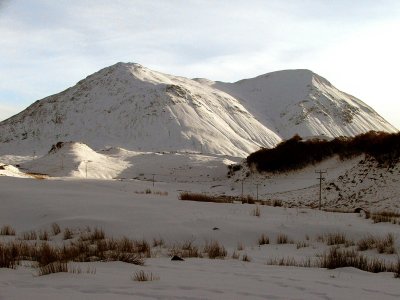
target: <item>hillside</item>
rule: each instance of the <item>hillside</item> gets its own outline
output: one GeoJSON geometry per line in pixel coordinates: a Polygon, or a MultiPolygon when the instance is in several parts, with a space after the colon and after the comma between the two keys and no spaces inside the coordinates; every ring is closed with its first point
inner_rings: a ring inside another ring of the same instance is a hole
{"type": "Polygon", "coordinates": [[[287,139],[297,134],[302,137],[323,136],[329,137],[352,136],[372,130],[390,132],[398,131],[380,116],[370,107],[357,98],[337,89],[327,80],[309,70],[300,69],[298,70],[287,70],[269,73],[250,79],[241,80],[234,83],[217,82],[213,86],[228,93],[241,101],[244,107],[250,111],[263,125],[268,127],[283,139],[287,139]]]}
{"type": "Polygon", "coordinates": [[[350,136],[373,130],[392,132],[397,130],[360,100],[339,91],[323,78],[307,70],[289,70],[271,73],[233,83],[214,82],[206,79],[189,79],[156,72],[134,63],[118,63],[94,73],[67,90],[37,101],[22,112],[0,123],[0,155],[12,154],[30,155],[34,152],[42,156],[54,144],[60,141],[70,141],[83,142],[95,150],[111,147],[121,147],[129,150],[146,152],[169,151],[216,154],[244,157],[262,147],[270,148],[296,133],[304,137],[323,135],[327,137],[350,136]]]}
{"type": "Polygon", "coordinates": [[[354,137],[339,137],[329,141],[316,138],[307,140],[303,140],[298,134],[292,138],[282,142],[272,149],[261,149],[249,155],[246,161],[249,166],[256,169],[260,172],[282,172],[300,169],[310,165],[313,165],[336,155],[343,160],[364,154],[370,156],[379,163],[386,166],[391,166],[397,164],[400,158],[400,133],[390,133],[370,131],[370,132],[358,135],[354,137]]]}
{"type": "Polygon", "coordinates": [[[81,141],[95,149],[100,149],[111,146],[140,151],[179,151],[217,153],[242,156],[257,149],[261,146],[270,147],[281,141],[279,137],[259,122],[234,98],[224,93],[200,84],[189,79],[162,74],[145,68],[137,64],[125,64],[119,63],[89,76],[70,89],[36,102],[21,113],[0,123],[1,153],[32,153],[33,149],[42,154],[58,141],[81,141]]]}

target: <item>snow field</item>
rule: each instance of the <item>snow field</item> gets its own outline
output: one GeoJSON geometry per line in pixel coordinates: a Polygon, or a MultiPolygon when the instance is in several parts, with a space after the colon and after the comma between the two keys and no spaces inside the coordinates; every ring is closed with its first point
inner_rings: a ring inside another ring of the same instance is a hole
{"type": "MultiPolygon", "coordinates": [[[[207,191],[212,183],[155,183],[137,180],[116,181],[108,180],[85,180],[63,179],[40,180],[0,177],[1,200],[0,225],[10,224],[18,234],[30,230],[50,230],[52,223],[57,222],[61,228],[79,229],[87,226],[101,228],[110,236],[116,238],[124,236],[134,239],[145,239],[151,242],[153,238],[164,238],[167,247],[152,258],[146,260],[145,266],[137,266],[119,262],[101,263],[75,263],[85,270],[88,264],[96,274],[80,274],[60,273],[37,277],[36,271],[25,265],[14,270],[0,269],[0,299],[19,299],[29,296],[33,299],[49,299],[56,294],[59,299],[105,299],[111,295],[119,299],[138,298],[231,299],[260,299],[264,298],[277,299],[348,299],[359,296],[369,299],[394,299],[399,297],[398,280],[393,278],[393,273],[372,274],[351,268],[332,270],[313,268],[303,268],[267,266],[268,260],[290,257],[299,260],[315,257],[327,249],[327,245],[317,241],[319,236],[331,233],[344,233],[348,239],[355,241],[370,234],[381,237],[391,232],[395,239],[395,248],[399,248],[400,226],[386,223],[375,224],[354,214],[330,213],[307,209],[260,206],[260,217],[252,216],[254,205],[202,203],[178,200],[179,190],[207,191]],[[167,248],[189,240],[202,247],[206,241],[216,240],[228,250],[228,256],[222,260],[192,258],[182,262],[173,262],[169,260],[167,248]],[[157,275],[159,280],[142,283],[132,281],[131,277],[140,270],[157,275]],[[309,246],[298,249],[296,244],[276,244],[276,237],[282,234],[296,242],[308,242],[309,246]],[[258,246],[258,240],[262,233],[270,238],[270,244],[258,246]],[[246,263],[240,259],[246,253],[252,261],[246,263]],[[239,261],[230,257],[235,250],[239,255],[239,261]],[[243,245],[243,250],[238,250],[238,244],[243,245]],[[149,188],[153,193],[145,194],[149,188]]],[[[366,255],[392,261],[396,259],[395,255],[379,254],[374,250],[367,250],[366,255]]],[[[3,241],[11,238],[2,236],[3,241]]],[[[54,242],[61,242],[57,236],[54,242]]]]}

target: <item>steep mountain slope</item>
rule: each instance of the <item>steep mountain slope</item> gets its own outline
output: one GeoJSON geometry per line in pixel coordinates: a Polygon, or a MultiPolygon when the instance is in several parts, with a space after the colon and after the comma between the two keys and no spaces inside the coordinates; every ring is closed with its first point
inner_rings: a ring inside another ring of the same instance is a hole
{"type": "Polygon", "coordinates": [[[303,136],[325,135],[329,137],[343,135],[353,135],[370,130],[397,131],[393,127],[360,100],[339,91],[323,78],[307,70],[291,70],[272,73],[234,83],[215,82],[204,79],[189,79],[160,73],[133,63],[118,63],[91,75],[65,91],[36,102],[19,114],[0,123],[0,154],[45,154],[51,145],[61,141],[74,141],[83,142],[95,150],[111,146],[137,151],[173,151],[210,153],[237,156],[245,156],[261,147],[273,147],[283,139],[298,133],[303,136]]]}
{"type": "Polygon", "coordinates": [[[398,131],[380,116],[375,111],[360,100],[335,88],[331,83],[322,77],[308,70],[288,70],[269,73],[255,78],[242,80],[235,83],[215,82],[213,86],[237,98],[247,110],[251,113],[263,124],[278,134],[281,138],[286,139],[298,134],[303,137],[316,136],[326,136],[330,137],[345,136],[351,136],[371,130],[393,132],[398,131]]]}
{"type": "Polygon", "coordinates": [[[243,156],[261,146],[272,147],[281,140],[277,135],[257,121],[236,99],[224,93],[189,79],[167,75],[149,70],[137,64],[119,64],[103,69],[81,81],[75,86],[63,92],[36,102],[18,115],[0,123],[0,140],[2,153],[32,153],[33,149],[42,153],[49,149],[51,145],[59,141],[82,141],[95,149],[111,145],[139,151],[182,151],[216,153],[243,156]]]}

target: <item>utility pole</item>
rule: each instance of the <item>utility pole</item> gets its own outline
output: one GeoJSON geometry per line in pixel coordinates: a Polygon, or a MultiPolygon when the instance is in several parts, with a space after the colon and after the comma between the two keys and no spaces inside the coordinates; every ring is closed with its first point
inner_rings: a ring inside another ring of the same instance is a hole
{"type": "Polygon", "coordinates": [[[88,164],[89,163],[93,161],[87,160],[83,161],[86,163],[85,166],[86,180],[87,178],[88,164]]]}
{"type": "Polygon", "coordinates": [[[153,186],[154,188],[155,180],[155,174],[152,174],[152,180],[153,186]]]}
{"type": "Polygon", "coordinates": [[[320,186],[319,193],[319,210],[321,210],[322,193],[322,181],[326,178],[322,177],[324,176],[322,175],[327,173],[327,171],[317,170],[314,172],[320,175],[319,176],[317,179],[319,179],[320,186]]]}
{"type": "Polygon", "coordinates": [[[244,199],[243,188],[244,182],[244,178],[241,182],[241,195],[242,201],[244,199]]]}
{"type": "Polygon", "coordinates": [[[256,199],[258,202],[258,188],[259,184],[257,182],[256,187],[256,199]]]}

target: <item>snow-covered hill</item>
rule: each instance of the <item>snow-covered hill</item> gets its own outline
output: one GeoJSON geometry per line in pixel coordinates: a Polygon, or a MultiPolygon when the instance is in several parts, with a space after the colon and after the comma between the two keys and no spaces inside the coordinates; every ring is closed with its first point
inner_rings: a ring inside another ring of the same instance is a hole
{"type": "MultiPolygon", "coordinates": [[[[213,155],[167,152],[158,153],[148,152],[140,152],[130,151],[119,148],[111,148],[97,152],[86,145],[82,143],[70,142],[60,143],[53,146],[51,151],[43,156],[33,160],[19,164],[21,171],[17,168],[10,166],[3,167],[4,170],[3,175],[10,176],[14,176],[17,171],[22,175],[29,176],[21,172],[22,170],[28,173],[42,174],[52,177],[86,178],[95,179],[136,179],[146,181],[154,180],[161,182],[198,182],[212,183],[216,180],[221,180],[226,179],[227,170],[229,165],[240,162],[238,158],[218,155],[213,155]],[[6,173],[12,167],[15,173],[6,173]]],[[[0,171],[2,166],[0,163],[0,171]]]]}
{"type": "Polygon", "coordinates": [[[189,79],[156,72],[134,63],[119,63],[99,71],[60,93],[37,101],[19,114],[0,123],[0,154],[45,154],[52,144],[62,141],[73,141],[82,142],[96,150],[108,147],[121,147],[129,150],[153,152],[160,151],[177,151],[245,156],[261,147],[273,147],[283,139],[298,133],[303,136],[318,135],[336,136],[341,135],[353,135],[371,130],[396,131],[393,127],[360,100],[339,91],[323,78],[307,70],[291,70],[272,73],[234,83],[213,82],[205,79],[189,79]]]}
{"type": "Polygon", "coordinates": [[[69,142],[65,143],[60,143],[47,154],[37,159],[21,164],[22,168],[31,172],[49,175],[55,177],[95,178],[100,179],[109,179],[117,177],[121,172],[129,166],[129,163],[117,158],[110,157],[102,154],[97,153],[85,144],[73,142],[69,142]]]}
{"type": "Polygon", "coordinates": [[[258,185],[258,192],[260,199],[270,199],[281,200],[285,205],[303,207],[318,207],[320,189],[317,170],[324,170],[322,185],[322,205],[329,209],[351,209],[362,208],[370,211],[383,210],[396,211],[400,210],[399,196],[400,192],[400,161],[395,161],[391,164],[380,164],[372,157],[364,154],[347,160],[342,160],[337,156],[325,160],[320,163],[294,171],[275,174],[266,172],[262,174],[250,169],[243,163],[242,167],[231,179],[236,190],[240,189],[240,183],[244,182],[244,194],[256,197],[256,191],[255,186],[258,185]]]}
{"type": "Polygon", "coordinates": [[[336,137],[341,136],[353,136],[371,130],[393,132],[398,131],[370,107],[358,99],[337,89],[326,79],[308,70],[299,69],[274,72],[259,76],[255,78],[242,80],[235,83],[228,83],[216,82],[213,86],[228,93],[240,101],[243,106],[251,113],[265,126],[269,128],[283,139],[287,139],[297,134],[303,137],[318,136],[336,137]]]}

